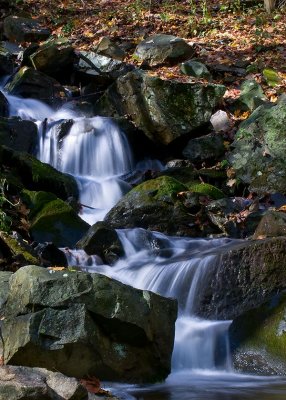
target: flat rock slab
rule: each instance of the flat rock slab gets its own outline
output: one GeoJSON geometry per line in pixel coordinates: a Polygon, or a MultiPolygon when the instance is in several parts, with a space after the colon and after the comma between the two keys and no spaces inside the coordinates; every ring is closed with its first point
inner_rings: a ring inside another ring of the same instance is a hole
{"type": "Polygon", "coordinates": [[[20,17],[16,16],[10,16],[4,19],[4,33],[7,38],[12,41],[15,41],[19,43],[28,42],[32,42],[46,40],[50,35],[50,30],[44,27],[42,27],[39,21],[33,19],[20,17]]]}

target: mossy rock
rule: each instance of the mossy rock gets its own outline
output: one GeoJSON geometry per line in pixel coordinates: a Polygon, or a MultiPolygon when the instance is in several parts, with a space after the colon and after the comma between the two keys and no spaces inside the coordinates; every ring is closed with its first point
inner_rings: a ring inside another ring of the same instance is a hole
{"type": "Polygon", "coordinates": [[[188,189],[193,192],[198,193],[200,193],[208,196],[212,199],[214,200],[218,200],[224,198],[225,196],[225,194],[219,189],[214,186],[207,183],[191,182],[193,183],[188,184],[188,189]]]}
{"type": "Polygon", "coordinates": [[[32,264],[38,264],[39,260],[31,247],[26,243],[22,239],[22,241],[17,240],[16,238],[4,232],[0,232],[0,243],[1,251],[2,255],[5,254],[6,258],[13,262],[17,262],[19,266],[22,266],[32,264]]]}
{"type": "Polygon", "coordinates": [[[76,181],[71,175],[65,174],[58,171],[49,165],[38,160],[30,154],[12,150],[4,146],[0,146],[0,160],[1,164],[9,167],[12,174],[22,183],[24,187],[30,190],[43,191],[49,190],[53,192],[56,196],[66,201],[70,197],[78,198],[78,190],[76,181]]]}
{"type": "Polygon", "coordinates": [[[30,231],[34,239],[39,242],[52,242],[59,247],[69,247],[73,248],[77,242],[81,239],[90,226],[80,218],[75,212],[72,207],[60,199],[55,197],[53,194],[45,192],[33,192],[25,191],[24,196],[27,205],[31,210],[31,224],[30,231]]]}

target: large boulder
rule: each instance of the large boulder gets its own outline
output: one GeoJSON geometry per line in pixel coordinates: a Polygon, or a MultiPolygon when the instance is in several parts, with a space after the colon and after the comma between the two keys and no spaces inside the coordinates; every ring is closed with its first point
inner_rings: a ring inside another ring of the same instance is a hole
{"type": "MultiPolygon", "coordinates": [[[[168,235],[189,236],[194,237],[205,236],[214,232],[203,212],[204,207],[204,203],[208,196],[204,193],[189,190],[187,186],[173,178],[168,176],[159,176],[161,177],[144,182],[133,189],[122,198],[109,212],[105,217],[105,221],[113,228],[132,228],[139,227],[164,233],[168,235]]],[[[211,192],[212,188],[207,185],[211,192]]]]}
{"type": "Polygon", "coordinates": [[[285,375],[286,359],[285,347],[286,345],[286,333],[285,329],[286,323],[285,317],[286,309],[286,299],[285,292],[274,296],[267,302],[236,317],[230,326],[229,332],[230,342],[234,360],[234,365],[240,371],[250,373],[269,374],[269,369],[271,374],[281,374],[285,375]],[[258,369],[257,359],[260,359],[260,368],[258,369]]]}
{"type": "Polygon", "coordinates": [[[265,213],[255,231],[252,239],[259,239],[269,237],[273,237],[286,236],[286,216],[285,212],[279,212],[270,210],[265,213]]]}
{"type": "Polygon", "coordinates": [[[77,244],[76,247],[79,249],[83,249],[87,254],[92,255],[96,254],[101,257],[104,262],[108,264],[112,264],[124,255],[123,247],[120,241],[117,233],[115,229],[110,228],[108,224],[104,222],[100,221],[89,228],[88,232],[85,235],[77,244]]]}
{"type": "Polygon", "coordinates": [[[47,192],[35,192],[25,191],[24,200],[27,206],[31,210],[29,215],[30,223],[30,232],[34,240],[38,242],[52,242],[59,247],[69,247],[74,248],[75,244],[79,241],[89,228],[88,224],[80,218],[71,206],[51,193],[47,192]]]}
{"type": "Polygon", "coordinates": [[[191,139],[183,150],[182,153],[184,157],[194,162],[210,160],[214,163],[220,159],[224,155],[226,150],[224,145],[224,141],[222,136],[218,134],[209,134],[200,137],[191,139]]]}
{"type": "Polygon", "coordinates": [[[208,268],[208,272],[205,276],[204,288],[198,296],[196,303],[197,307],[196,311],[198,315],[215,319],[232,319],[244,312],[260,305],[272,297],[273,295],[286,288],[286,255],[285,250],[286,240],[284,236],[279,238],[241,242],[230,244],[230,247],[220,250],[219,255],[208,268]]]}
{"type": "Polygon", "coordinates": [[[2,366],[0,369],[0,399],[19,400],[32,400],[36,399],[47,400],[85,400],[89,399],[87,390],[77,379],[65,376],[58,372],[52,372],[42,368],[32,368],[20,366],[2,366]]]}
{"type": "Polygon", "coordinates": [[[135,289],[97,273],[91,274],[81,272],[59,271],[51,271],[35,266],[28,266],[20,269],[10,278],[10,287],[2,329],[5,346],[5,360],[8,364],[44,367],[75,377],[94,376],[105,380],[131,382],[150,382],[164,379],[170,371],[171,357],[173,345],[177,304],[175,300],[167,299],[151,292],[135,289]]]}
{"type": "Polygon", "coordinates": [[[31,121],[26,120],[22,120],[19,118],[0,118],[0,145],[4,145],[18,151],[22,151],[30,153],[34,153],[38,140],[37,127],[35,123],[31,121]]]}
{"type": "Polygon", "coordinates": [[[66,201],[70,197],[78,198],[78,190],[76,181],[72,176],[60,172],[49,165],[41,162],[31,155],[23,152],[14,151],[4,146],[0,146],[0,162],[11,170],[14,177],[18,177],[24,187],[30,190],[46,190],[47,188],[58,197],[66,201]]]}
{"type": "Polygon", "coordinates": [[[139,70],[135,70],[121,77],[112,85],[108,89],[95,106],[95,110],[99,115],[114,116],[116,117],[128,115],[135,125],[141,129],[149,139],[157,143],[165,145],[182,136],[188,134],[194,130],[209,122],[213,109],[221,99],[225,90],[224,86],[210,84],[204,85],[199,83],[193,84],[167,80],[163,80],[157,77],[153,77],[139,70]]]}
{"type": "Polygon", "coordinates": [[[51,104],[62,99],[66,97],[64,89],[54,78],[48,76],[41,72],[28,67],[22,67],[6,84],[4,88],[8,94],[12,95],[19,96],[26,98],[31,98],[40,100],[47,103],[51,104]]]}
{"type": "Polygon", "coordinates": [[[72,66],[74,59],[74,52],[73,48],[70,44],[63,40],[57,39],[59,40],[50,40],[42,44],[34,53],[30,55],[29,59],[32,65],[35,69],[44,73],[50,76],[55,77],[61,73],[65,70],[65,75],[68,69],[72,66]]]}
{"type": "Polygon", "coordinates": [[[38,20],[16,16],[10,16],[5,18],[4,23],[4,33],[7,38],[11,41],[15,41],[19,43],[30,42],[34,42],[46,40],[50,35],[50,30],[46,28],[41,26],[38,20]]]}
{"type": "Polygon", "coordinates": [[[282,102],[275,106],[261,106],[256,109],[250,117],[241,124],[232,145],[233,149],[230,153],[228,158],[232,166],[236,172],[236,176],[243,182],[250,185],[250,190],[263,194],[267,192],[275,192],[286,193],[286,164],[285,160],[286,144],[286,103],[282,102]]]}
{"type": "Polygon", "coordinates": [[[9,289],[9,280],[12,274],[12,272],[6,271],[0,271],[0,318],[4,317],[3,316],[4,311],[6,302],[8,297],[9,289]]]}
{"type": "Polygon", "coordinates": [[[159,65],[168,62],[178,62],[192,57],[195,53],[194,48],[187,43],[184,39],[172,35],[160,34],[155,34],[147,38],[139,43],[135,51],[134,56],[148,65],[153,66],[159,65]]]}

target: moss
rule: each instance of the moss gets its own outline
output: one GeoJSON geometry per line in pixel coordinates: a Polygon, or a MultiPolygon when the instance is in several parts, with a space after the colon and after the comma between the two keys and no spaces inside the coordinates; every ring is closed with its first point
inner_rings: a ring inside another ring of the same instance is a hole
{"type": "Polygon", "coordinates": [[[57,197],[53,194],[49,192],[39,191],[40,192],[25,190],[23,190],[21,194],[22,199],[30,210],[29,217],[31,220],[43,209],[46,204],[52,201],[57,199],[57,197]]]}
{"type": "Polygon", "coordinates": [[[193,182],[189,184],[188,185],[188,189],[193,192],[198,193],[200,193],[208,196],[215,200],[218,200],[225,197],[225,194],[219,189],[212,185],[205,183],[193,182]]]}
{"type": "Polygon", "coordinates": [[[23,246],[15,239],[7,234],[3,232],[0,232],[0,237],[6,244],[9,248],[12,254],[15,256],[23,258],[27,264],[33,264],[37,265],[39,262],[38,258],[29,252],[28,249],[23,246]]]}

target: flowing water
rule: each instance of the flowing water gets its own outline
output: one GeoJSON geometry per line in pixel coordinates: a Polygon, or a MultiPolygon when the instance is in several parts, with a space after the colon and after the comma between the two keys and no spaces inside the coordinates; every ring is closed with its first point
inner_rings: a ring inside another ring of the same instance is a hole
{"type": "MultiPolygon", "coordinates": [[[[82,251],[67,251],[70,265],[76,264],[89,271],[99,272],[139,288],[151,290],[160,294],[178,299],[179,306],[174,349],[172,360],[172,372],[165,382],[157,385],[123,385],[109,384],[113,392],[123,398],[143,400],[232,399],[286,399],[286,379],[279,377],[261,377],[238,374],[233,372],[227,333],[230,321],[218,321],[204,320],[198,316],[198,306],[200,295],[204,289],[204,278],[208,271],[209,266],[219,262],[221,250],[233,246],[233,241],[226,239],[209,240],[167,237],[162,234],[137,228],[132,230],[119,230],[118,234],[124,247],[126,256],[113,267],[104,265],[98,256],[89,257],[82,251]]],[[[123,132],[110,119],[101,117],[87,118],[79,117],[76,112],[66,107],[55,112],[49,107],[35,100],[19,99],[12,96],[7,96],[10,106],[10,114],[37,121],[39,133],[38,158],[60,170],[74,175],[78,183],[82,208],[81,217],[91,224],[103,218],[106,213],[131,187],[124,179],[133,174],[136,169],[145,169],[162,168],[160,163],[150,160],[135,164],[128,142],[123,132]]]]}

